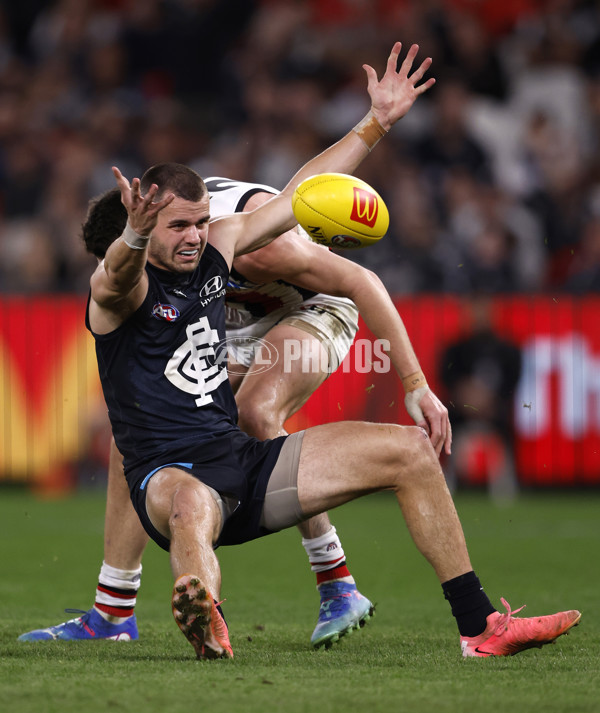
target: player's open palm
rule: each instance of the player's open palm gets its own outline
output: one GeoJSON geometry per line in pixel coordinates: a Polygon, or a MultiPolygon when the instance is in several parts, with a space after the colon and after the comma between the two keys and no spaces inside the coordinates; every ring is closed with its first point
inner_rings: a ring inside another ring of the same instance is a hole
{"type": "Polygon", "coordinates": [[[159,189],[155,183],[151,186],[145,196],[141,195],[140,178],[133,178],[131,184],[117,167],[111,167],[121,194],[122,202],[128,213],[128,221],[131,228],[138,234],[144,236],[149,236],[156,225],[158,214],[165,206],[172,202],[174,195],[170,192],[159,201],[153,202],[159,189]]]}
{"type": "Polygon", "coordinates": [[[414,61],[419,50],[419,46],[413,43],[398,71],[397,63],[402,47],[401,42],[395,42],[387,62],[386,70],[381,80],[378,80],[376,70],[368,64],[363,65],[368,79],[368,90],[372,104],[372,112],[384,129],[389,130],[393,124],[407,113],[417,98],[435,84],[435,78],[430,78],[419,84],[432,63],[432,59],[427,57],[416,70],[411,73],[414,61]]]}

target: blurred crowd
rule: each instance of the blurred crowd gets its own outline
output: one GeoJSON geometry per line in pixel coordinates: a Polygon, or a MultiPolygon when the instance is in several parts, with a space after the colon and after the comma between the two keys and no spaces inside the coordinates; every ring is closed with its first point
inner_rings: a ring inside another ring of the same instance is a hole
{"type": "Polygon", "coordinates": [[[381,75],[394,40],[421,45],[420,58],[431,55],[437,84],[394,129],[357,172],[383,195],[392,214],[389,234],[375,247],[346,254],[378,272],[392,293],[447,292],[456,294],[567,291],[578,294],[600,290],[600,2],[591,0],[202,0],[4,0],[0,5],[0,292],[85,292],[94,261],[84,252],[79,235],[89,198],[115,185],[110,167],[117,164],[129,178],[162,160],[188,163],[204,176],[219,175],[282,187],[302,163],[351,128],[369,108],[363,63],[370,63],[381,75]]]}

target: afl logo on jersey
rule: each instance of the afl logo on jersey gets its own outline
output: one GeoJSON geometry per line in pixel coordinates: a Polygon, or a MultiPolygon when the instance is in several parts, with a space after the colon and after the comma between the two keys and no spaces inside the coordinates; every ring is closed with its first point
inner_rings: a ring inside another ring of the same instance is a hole
{"type": "Polygon", "coordinates": [[[220,275],[216,275],[206,282],[199,292],[199,297],[205,297],[218,292],[222,290],[224,285],[223,279],[220,275]]]}
{"type": "Polygon", "coordinates": [[[155,318],[166,321],[171,322],[175,321],[180,315],[179,310],[173,305],[157,303],[153,306],[152,314],[155,318]]]}

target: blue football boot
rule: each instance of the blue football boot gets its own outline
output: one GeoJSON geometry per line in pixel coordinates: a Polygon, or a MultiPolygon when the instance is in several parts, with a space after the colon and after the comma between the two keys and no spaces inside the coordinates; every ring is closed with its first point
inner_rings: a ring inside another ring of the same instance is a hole
{"type": "Polygon", "coordinates": [[[48,628],[34,630],[23,634],[18,637],[18,641],[69,640],[98,640],[102,639],[120,641],[138,640],[138,631],[135,614],[119,625],[107,621],[93,608],[88,611],[67,609],[65,613],[81,613],[82,616],[48,628]]]}
{"type": "Polygon", "coordinates": [[[356,589],[356,585],[337,581],[325,583],[318,588],[321,596],[321,600],[318,623],[311,637],[311,642],[315,649],[321,647],[329,648],[343,636],[355,629],[361,628],[374,613],[375,609],[374,605],[356,589]]]}

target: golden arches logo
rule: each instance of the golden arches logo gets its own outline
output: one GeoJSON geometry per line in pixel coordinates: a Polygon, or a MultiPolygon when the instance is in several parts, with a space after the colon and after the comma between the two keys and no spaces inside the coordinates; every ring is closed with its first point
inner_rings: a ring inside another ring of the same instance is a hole
{"type": "Polygon", "coordinates": [[[353,204],[350,219],[354,221],[365,225],[372,229],[377,220],[379,204],[377,195],[362,188],[353,186],[353,204]]]}
{"type": "Polygon", "coordinates": [[[9,297],[0,300],[5,314],[10,313],[13,317],[0,326],[0,473],[0,480],[24,481],[36,486],[47,482],[59,470],[82,459],[87,454],[94,429],[104,428],[105,408],[99,382],[93,339],[84,327],[82,316],[86,307],[80,299],[39,300],[35,298],[18,300],[9,297]]]}

